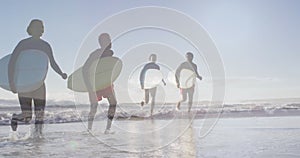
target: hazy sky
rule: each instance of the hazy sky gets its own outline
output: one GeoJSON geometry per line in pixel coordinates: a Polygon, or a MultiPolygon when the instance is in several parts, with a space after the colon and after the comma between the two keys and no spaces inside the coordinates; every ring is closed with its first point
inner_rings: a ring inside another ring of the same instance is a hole
{"type": "MultiPolygon", "coordinates": [[[[49,42],[52,46],[55,58],[62,69],[69,74],[73,72],[74,63],[77,59],[77,51],[85,36],[101,21],[110,16],[126,9],[145,6],[158,6],[171,8],[184,13],[193,18],[205,28],[214,40],[224,64],[226,76],[226,100],[231,101],[252,99],[275,98],[300,97],[300,73],[299,69],[300,65],[300,30],[300,1],[296,0],[253,0],[249,1],[233,0],[224,1],[208,0],[196,0],[187,2],[180,0],[149,1],[131,0],[90,1],[68,0],[35,1],[1,0],[0,7],[1,12],[0,17],[1,21],[0,38],[0,58],[12,52],[18,41],[27,37],[26,29],[31,19],[37,18],[44,20],[45,32],[42,38],[49,42]]],[[[50,69],[46,82],[47,90],[49,99],[72,99],[72,92],[66,89],[66,82],[50,69]]],[[[205,80],[199,84],[199,88],[202,100],[210,100],[209,82],[205,80]]],[[[209,74],[201,60],[195,60],[199,66],[199,71],[204,77],[209,78],[209,74]]],[[[1,89],[0,94],[1,99],[16,99],[16,95],[1,89]]],[[[113,46],[117,56],[121,56],[129,50],[121,50],[118,42],[113,46]]],[[[146,42],[163,42],[161,38],[154,39],[149,32],[145,34],[146,42]]],[[[172,46],[183,54],[191,49],[184,50],[183,46],[179,43],[172,46]]],[[[168,99],[177,101],[179,92],[168,99]]],[[[132,47],[142,44],[137,41],[132,41],[132,47]]],[[[118,95],[124,103],[122,96],[121,91],[118,95]]],[[[96,49],[96,45],[91,50],[96,49]]]]}

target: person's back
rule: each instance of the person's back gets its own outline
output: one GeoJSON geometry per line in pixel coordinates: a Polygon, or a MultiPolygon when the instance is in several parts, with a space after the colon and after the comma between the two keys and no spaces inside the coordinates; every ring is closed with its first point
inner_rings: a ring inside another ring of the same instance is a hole
{"type": "Polygon", "coordinates": [[[160,70],[159,64],[158,66],[155,62],[151,61],[152,62],[147,63],[143,68],[140,74],[140,84],[142,88],[143,89],[144,89],[144,85],[145,77],[147,70],[152,69],[160,70]]]}
{"type": "MultiPolygon", "coordinates": [[[[97,49],[91,53],[89,57],[90,60],[96,60],[100,58],[108,57],[112,57],[114,53],[112,50],[108,49],[105,50],[101,49],[97,49]]],[[[91,62],[93,61],[88,61],[91,62]]]]}
{"type": "Polygon", "coordinates": [[[186,69],[190,70],[194,72],[197,70],[197,65],[195,63],[187,61],[186,61],[182,63],[181,63],[177,70],[179,73],[182,69],[186,69]]]}
{"type": "Polygon", "coordinates": [[[98,91],[93,91],[92,85],[91,85],[88,73],[89,73],[89,69],[94,61],[99,59],[100,58],[109,57],[113,56],[114,52],[111,49],[112,43],[111,45],[111,40],[109,34],[105,33],[104,33],[99,36],[99,37],[98,41],[100,45],[101,48],[96,50],[92,52],[85,63],[83,67],[83,71],[84,81],[88,90],[89,97],[90,103],[90,110],[88,118],[88,131],[92,130],[92,129],[94,118],[96,114],[98,105],[98,101],[102,101],[102,98],[107,98],[107,99],[109,103],[109,107],[107,117],[107,124],[106,129],[104,133],[108,134],[111,133],[110,128],[111,130],[112,121],[114,117],[116,109],[117,101],[116,97],[115,96],[114,88],[113,84],[103,89],[97,90],[98,91]]]}
{"type": "Polygon", "coordinates": [[[19,42],[18,46],[17,51],[21,51],[30,49],[34,49],[39,50],[46,53],[47,54],[51,53],[52,51],[50,46],[48,42],[47,42],[42,39],[37,39],[33,37],[29,37],[29,38],[24,39],[19,42]]]}
{"type": "MultiPolygon", "coordinates": [[[[141,90],[142,88],[145,92],[144,100],[142,101],[141,102],[141,106],[143,107],[146,102],[146,105],[149,101],[149,93],[151,96],[151,108],[150,113],[151,111],[151,116],[152,116],[155,103],[155,99],[157,87],[147,88],[144,87],[144,84],[146,73],[149,69],[153,69],[160,70],[160,66],[157,64],[156,63],[157,58],[156,54],[151,54],[149,58],[150,62],[145,65],[142,70],[140,74],[140,80],[141,90]]],[[[162,78],[162,82],[163,82],[165,86],[166,84],[165,82],[162,78]]]]}
{"type": "Polygon", "coordinates": [[[178,102],[176,107],[177,107],[178,111],[180,108],[180,106],[182,102],[186,101],[188,95],[189,97],[189,98],[188,105],[189,103],[188,111],[190,112],[193,100],[194,90],[194,84],[192,87],[188,88],[181,88],[180,81],[179,83],[180,77],[180,73],[183,69],[187,69],[193,71],[196,75],[199,80],[202,80],[202,78],[199,74],[197,69],[197,65],[192,61],[193,59],[193,54],[189,52],[187,53],[186,54],[186,61],[180,64],[180,65],[176,70],[175,75],[177,86],[177,87],[181,89],[181,91],[182,99],[178,102]]]}
{"type": "MultiPolygon", "coordinates": [[[[21,40],[15,48],[11,56],[8,66],[8,72],[9,84],[10,88],[13,93],[17,93],[17,88],[14,82],[15,80],[15,73],[16,63],[18,58],[22,51],[29,50],[38,50],[47,55],[50,62],[52,68],[59,74],[60,74],[63,79],[67,79],[67,74],[63,73],[59,67],[54,59],[51,47],[48,43],[40,38],[44,32],[44,28],[42,20],[33,19],[27,28],[28,33],[31,37],[21,40]]],[[[13,131],[17,130],[18,121],[29,122],[32,118],[32,101],[34,101],[35,123],[35,127],[37,132],[41,134],[42,132],[42,128],[43,122],[44,112],[46,101],[46,94],[45,85],[44,83],[37,89],[32,90],[25,92],[18,92],[18,97],[22,112],[21,114],[13,114],[11,122],[11,126],[13,131]]],[[[27,76],[20,76],[25,78],[27,76]]],[[[44,63],[47,64],[49,63],[44,63]]]]}

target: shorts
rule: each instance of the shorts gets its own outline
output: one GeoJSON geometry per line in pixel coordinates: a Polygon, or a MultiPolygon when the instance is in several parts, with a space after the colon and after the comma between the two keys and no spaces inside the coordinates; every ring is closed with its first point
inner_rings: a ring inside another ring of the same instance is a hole
{"type": "Polygon", "coordinates": [[[104,89],[97,91],[96,90],[97,100],[100,101],[103,99],[101,98],[106,98],[112,95],[114,95],[114,86],[112,85],[104,89]]]}
{"type": "Polygon", "coordinates": [[[193,94],[195,86],[191,86],[193,87],[187,88],[186,89],[180,88],[180,90],[181,94],[185,94],[189,92],[191,93],[192,92],[193,94]]]}

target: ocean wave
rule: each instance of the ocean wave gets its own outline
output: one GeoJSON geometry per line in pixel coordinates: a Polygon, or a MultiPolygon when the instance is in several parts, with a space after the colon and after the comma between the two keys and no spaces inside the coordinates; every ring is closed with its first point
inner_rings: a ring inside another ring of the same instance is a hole
{"type": "MultiPolygon", "coordinates": [[[[273,116],[300,115],[300,103],[280,104],[274,104],[264,103],[262,104],[230,104],[222,106],[212,106],[204,105],[194,106],[191,113],[187,113],[187,105],[183,103],[181,111],[175,111],[175,104],[170,104],[163,106],[156,106],[160,108],[155,109],[153,116],[150,116],[150,111],[149,106],[141,111],[140,107],[135,104],[124,104],[118,105],[117,111],[115,115],[115,120],[133,120],[156,119],[167,119],[188,118],[192,117],[196,119],[211,117],[217,117],[219,113],[221,117],[240,117],[273,116]]],[[[56,105],[51,105],[46,108],[44,117],[45,123],[51,124],[60,123],[65,123],[87,121],[89,110],[89,105],[66,105],[62,106],[56,105]]],[[[10,125],[10,120],[13,113],[20,111],[19,107],[12,108],[9,107],[0,109],[0,125],[10,125]]],[[[108,106],[104,104],[101,104],[95,117],[95,120],[105,120],[107,117],[107,112],[108,106]]]]}

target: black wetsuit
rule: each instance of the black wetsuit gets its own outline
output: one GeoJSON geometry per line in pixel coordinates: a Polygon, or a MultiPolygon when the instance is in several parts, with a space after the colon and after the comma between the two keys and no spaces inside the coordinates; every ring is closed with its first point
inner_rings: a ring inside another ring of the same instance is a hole
{"type": "Polygon", "coordinates": [[[151,69],[155,69],[160,70],[159,64],[158,66],[156,63],[152,62],[148,63],[143,67],[143,68],[140,74],[140,83],[142,87],[144,87],[144,83],[146,72],[147,70],[151,69]]]}
{"type": "Polygon", "coordinates": [[[181,70],[186,69],[190,70],[196,73],[198,79],[199,77],[200,79],[200,76],[197,70],[197,65],[195,63],[186,61],[187,62],[184,62],[181,64],[180,65],[176,70],[175,76],[176,80],[176,83],[179,84],[180,74],[181,70]]]}
{"type": "MultiPolygon", "coordinates": [[[[141,87],[145,88],[144,87],[145,76],[147,71],[147,70],[152,69],[160,70],[160,69],[159,65],[155,64],[157,63],[151,62],[147,64],[143,67],[143,68],[140,74],[140,81],[141,87]]],[[[154,88],[146,89],[145,90],[145,97],[144,97],[146,105],[149,101],[149,93],[151,96],[151,115],[152,115],[154,107],[155,102],[155,98],[157,89],[157,87],[152,87],[154,88]]]]}

